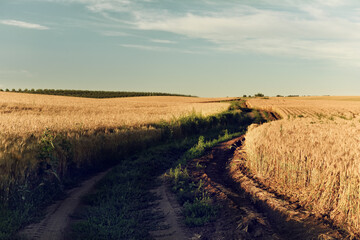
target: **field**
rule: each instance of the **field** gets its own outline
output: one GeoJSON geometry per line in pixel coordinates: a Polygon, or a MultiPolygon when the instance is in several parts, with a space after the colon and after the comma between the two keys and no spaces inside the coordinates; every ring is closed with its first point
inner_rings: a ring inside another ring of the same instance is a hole
{"type": "MultiPolygon", "coordinates": [[[[226,98],[217,99],[173,96],[163,96],[97,99],[0,92],[0,239],[13,239],[15,232],[41,215],[40,209],[48,205],[61,194],[87,177],[111,166],[118,166],[96,186],[96,193],[88,195],[84,201],[85,206],[77,214],[78,221],[72,224],[71,239],[88,239],[150,238],[149,232],[154,226],[157,216],[147,211],[155,197],[149,192],[156,186],[155,179],[167,169],[174,168],[169,172],[175,194],[184,208],[185,223],[189,226],[197,226],[216,220],[218,210],[211,205],[213,201],[203,187],[204,181],[194,182],[186,166],[187,161],[200,156],[222,141],[241,135],[251,123],[256,123],[247,129],[245,145],[246,159],[244,167],[259,181],[272,190],[305,208],[321,219],[330,222],[355,237],[360,236],[360,136],[360,97],[318,97],[250,98],[246,101],[226,98]],[[283,119],[262,124],[265,120],[275,120],[273,111],[283,119]],[[116,214],[119,206],[123,215],[116,214]]],[[[210,168],[198,164],[193,169],[202,170],[211,175],[210,168]]],[[[225,163],[218,171],[226,173],[227,167],[225,163]]],[[[235,151],[233,145],[223,148],[235,151]]],[[[224,155],[219,151],[219,158],[224,155]]]]}
{"type": "MultiPolygon", "coordinates": [[[[0,92],[0,126],[1,132],[0,139],[1,143],[0,150],[1,177],[0,190],[6,192],[1,195],[1,200],[8,201],[12,186],[25,184],[28,178],[43,178],[38,175],[47,173],[58,178],[66,175],[70,165],[74,165],[78,168],[91,165],[96,166],[100,162],[104,162],[105,152],[115,152],[122,154],[143,146],[152,141],[155,142],[162,138],[163,131],[162,127],[168,124],[174,123],[179,119],[191,115],[196,118],[198,116],[206,116],[224,111],[228,108],[229,103],[223,102],[217,102],[223,99],[213,99],[163,96],[157,97],[145,97],[98,99],[88,99],[82,98],[38,95],[0,92]],[[44,169],[38,173],[39,165],[44,169]]],[[[172,134],[183,134],[179,131],[172,134]]]]}
{"type": "Polygon", "coordinates": [[[360,97],[304,97],[302,98],[291,98],[249,99],[248,104],[253,107],[271,110],[280,114],[283,118],[282,120],[268,123],[258,126],[251,127],[246,136],[246,151],[248,159],[245,166],[263,183],[279,193],[289,197],[294,201],[299,201],[300,204],[318,215],[334,223],[357,237],[360,233],[360,150],[360,97]]]}
{"type": "Polygon", "coordinates": [[[161,121],[170,121],[193,112],[200,113],[205,116],[217,113],[226,110],[230,103],[221,102],[216,102],[225,99],[214,99],[166,96],[150,97],[116,98],[106,99],[86,99],[82,98],[14,93],[0,92],[0,124],[1,134],[5,134],[21,136],[27,136],[33,134],[41,134],[47,127],[54,131],[71,131],[86,130],[107,129],[123,127],[138,127],[161,121]]]}
{"type": "Polygon", "coordinates": [[[240,111],[228,112],[230,98],[211,99],[190,97],[168,96],[98,99],[39,95],[18,93],[0,92],[0,204],[0,239],[12,239],[14,232],[40,214],[39,209],[43,208],[66,189],[75,185],[85,177],[109,167],[120,163],[129,156],[170,140],[182,139],[208,130],[220,132],[231,125],[237,127],[243,121],[247,121],[240,111]]]}
{"type": "Polygon", "coordinates": [[[316,117],[320,116],[350,118],[354,118],[360,116],[360,97],[284,97],[278,97],[274,98],[267,99],[263,98],[257,98],[249,99],[248,103],[250,107],[265,109],[273,111],[278,113],[284,118],[303,116],[310,117],[316,117]]]}

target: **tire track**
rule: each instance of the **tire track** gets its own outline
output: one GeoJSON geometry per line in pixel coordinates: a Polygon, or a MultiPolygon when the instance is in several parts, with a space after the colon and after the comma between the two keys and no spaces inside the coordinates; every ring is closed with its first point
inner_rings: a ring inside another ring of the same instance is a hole
{"type": "Polygon", "coordinates": [[[81,201],[82,197],[88,193],[100,179],[104,177],[111,169],[102,172],[87,180],[83,182],[80,186],[67,191],[67,198],[63,200],[57,202],[47,208],[45,217],[42,221],[27,226],[19,232],[19,236],[26,239],[33,240],[64,240],[64,238],[69,226],[71,216],[74,212],[81,201]]]}

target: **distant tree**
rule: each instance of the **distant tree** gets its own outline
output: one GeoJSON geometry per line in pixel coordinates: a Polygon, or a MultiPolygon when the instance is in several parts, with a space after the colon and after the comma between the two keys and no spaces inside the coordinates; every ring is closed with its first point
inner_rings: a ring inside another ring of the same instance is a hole
{"type": "Polygon", "coordinates": [[[284,97],[281,95],[276,95],[276,97],[284,97]]]}
{"type": "Polygon", "coordinates": [[[30,91],[26,88],[22,91],[26,92],[30,91]]]}
{"type": "Polygon", "coordinates": [[[5,90],[1,89],[0,90],[2,92],[5,90]]]}
{"type": "Polygon", "coordinates": [[[7,88],[4,90],[7,92],[9,92],[9,89],[7,88]]]}
{"type": "Polygon", "coordinates": [[[264,97],[264,94],[260,93],[258,93],[254,95],[256,96],[254,97],[264,97]]]}
{"type": "MultiPolygon", "coordinates": [[[[31,93],[42,94],[54,95],[71,96],[79,97],[98,98],[111,98],[126,97],[147,96],[183,96],[194,97],[190,95],[172,94],[167,93],[151,92],[132,92],[110,91],[100,91],[78,90],[68,90],[58,89],[60,90],[52,89],[33,89],[29,90],[26,90],[31,93]]],[[[24,91],[25,93],[25,88],[24,91]]]]}
{"type": "Polygon", "coordinates": [[[247,97],[248,96],[244,94],[243,97],[247,97]]]}
{"type": "Polygon", "coordinates": [[[14,88],[10,91],[15,92],[16,92],[16,88],[15,90],[14,88]]]}
{"type": "Polygon", "coordinates": [[[22,89],[20,88],[19,87],[18,92],[22,92],[22,89]]]}

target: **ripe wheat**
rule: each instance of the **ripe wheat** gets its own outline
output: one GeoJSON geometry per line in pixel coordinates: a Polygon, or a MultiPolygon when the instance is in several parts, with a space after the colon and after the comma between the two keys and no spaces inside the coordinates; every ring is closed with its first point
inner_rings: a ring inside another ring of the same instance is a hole
{"type": "Polygon", "coordinates": [[[160,141],[165,130],[157,128],[150,125],[161,121],[169,122],[174,121],[178,118],[196,113],[200,113],[205,116],[223,111],[228,108],[229,103],[219,102],[226,99],[215,99],[180,97],[139,97],[127,98],[95,99],[0,92],[0,202],[10,202],[17,198],[24,198],[26,192],[30,192],[40,186],[46,181],[51,182],[66,175],[69,167],[81,169],[83,167],[100,167],[105,162],[113,161],[120,156],[129,152],[140,151],[147,146],[160,141]]]}
{"type": "Polygon", "coordinates": [[[275,110],[285,118],[283,120],[267,123],[255,128],[251,128],[246,135],[246,150],[248,158],[246,165],[260,180],[280,193],[291,197],[321,216],[327,216],[338,225],[355,235],[360,235],[360,110],[360,102],[351,100],[331,98],[327,99],[315,98],[310,99],[302,98],[293,99],[287,98],[273,98],[268,100],[264,99],[253,99],[248,102],[255,107],[275,110]]]}

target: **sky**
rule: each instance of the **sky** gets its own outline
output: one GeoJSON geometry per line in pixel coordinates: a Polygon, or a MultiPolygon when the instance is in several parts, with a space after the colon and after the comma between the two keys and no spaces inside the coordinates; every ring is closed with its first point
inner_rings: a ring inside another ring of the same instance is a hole
{"type": "Polygon", "coordinates": [[[0,0],[0,88],[84,89],[93,90],[162,92],[189,94],[204,97],[214,97],[239,96],[261,92],[267,95],[360,95],[360,2],[355,0],[136,0],[0,0]]]}

